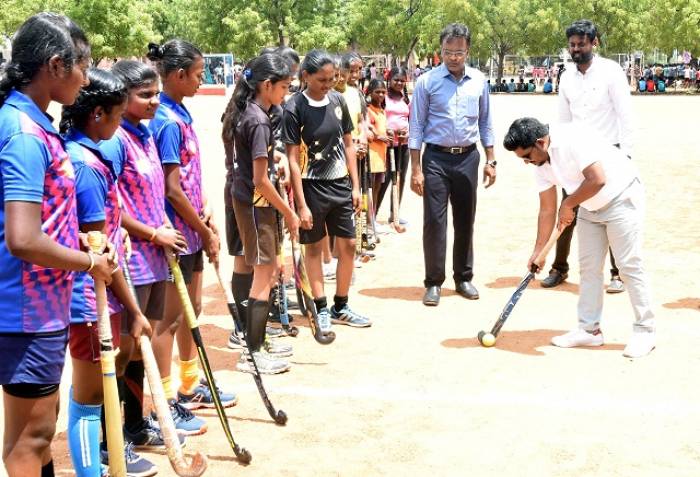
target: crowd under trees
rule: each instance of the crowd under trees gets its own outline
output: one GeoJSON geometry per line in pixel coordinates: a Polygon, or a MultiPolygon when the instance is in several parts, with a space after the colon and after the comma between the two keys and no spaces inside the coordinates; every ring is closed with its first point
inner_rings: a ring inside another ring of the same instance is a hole
{"type": "Polygon", "coordinates": [[[564,28],[575,19],[587,18],[599,25],[602,54],[658,50],[669,53],[676,49],[700,55],[700,0],[368,0],[5,0],[0,15],[0,34],[10,36],[23,20],[37,11],[48,10],[65,13],[77,22],[89,35],[95,60],[116,57],[143,56],[146,43],[179,36],[193,41],[205,52],[231,52],[238,58],[244,60],[252,57],[264,46],[284,43],[302,52],[319,47],[335,51],[358,49],[368,53],[390,54],[404,60],[414,53],[420,58],[430,57],[438,48],[438,34],[446,23],[465,22],[472,31],[472,57],[484,62],[493,55],[500,74],[507,55],[546,55],[560,50],[565,44],[564,28]]]}

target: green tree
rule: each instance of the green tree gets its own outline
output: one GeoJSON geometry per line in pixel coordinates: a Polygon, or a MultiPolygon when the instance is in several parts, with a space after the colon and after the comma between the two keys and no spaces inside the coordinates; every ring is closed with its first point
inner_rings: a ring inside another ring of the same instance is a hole
{"type": "MultiPolygon", "coordinates": [[[[216,0],[220,2],[228,2],[229,8],[226,14],[220,17],[227,33],[226,44],[228,49],[243,58],[250,58],[265,46],[287,44],[302,52],[314,48],[325,48],[333,50],[344,49],[347,45],[349,27],[347,17],[349,10],[349,3],[341,0],[251,0],[247,1],[237,0],[216,0]]],[[[213,9],[223,14],[222,10],[213,9]]]]}
{"type": "Polygon", "coordinates": [[[78,2],[71,2],[66,9],[66,14],[82,27],[88,36],[91,43],[93,58],[97,64],[102,58],[110,57],[143,56],[148,42],[161,39],[153,27],[152,17],[144,8],[145,2],[134,0],[82,0],[78,2]]]}

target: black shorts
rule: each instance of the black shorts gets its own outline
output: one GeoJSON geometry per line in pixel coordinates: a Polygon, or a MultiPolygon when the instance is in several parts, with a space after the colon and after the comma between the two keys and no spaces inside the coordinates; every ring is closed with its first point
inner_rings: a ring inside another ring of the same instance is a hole
{"type": "MultiPolygon", "coordinates": [[[[159,321],[163,319],[165,304],[165,299],[166,281],[159,281],[153,283],[135,286],[135,290],[139,307],[141,311],[148,320],[159,321]]],[[[125,309],[122,314],[121,334],[129,334],[129,330],[134,319],[133,315],[125,309]]]]}
{"type": "MultiPolygon", "coordinates": [[[[192,280],[193,272],[202,272],[204,267],[203,256],[203,251],[200,250],[192,254],[179,256],[179,264],[185,283],[190,284],[192,280]]],[[[174,280],[171,273],[168,280],[168,281],[173,282],[174,280]]]]}
{"type": "Polygon", "coordinates": [[[355,239],[355,219],[352,201],[352,188],[350,178],[346,177],[341,179],[331,180],[302,180],[305,201],[312,214],[313,220],[313,226],[311,230],[300,229],[300,243],[305,244],[318,243],[326,234],[326,229],[329,235],[342,238],[355,239]]]}
{"type": "Polygon", "coordinates": [[[244,254],[243,244],[241,238],[233,206],[225,206],[225,218],[226,238],[229,256],[243,256],[244,254]]]}

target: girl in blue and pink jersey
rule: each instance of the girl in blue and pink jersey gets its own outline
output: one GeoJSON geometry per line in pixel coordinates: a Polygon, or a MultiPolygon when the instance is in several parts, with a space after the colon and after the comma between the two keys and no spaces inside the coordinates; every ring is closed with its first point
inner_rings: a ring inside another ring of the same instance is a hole
{"type": "Polygon", "coordinates": [[[76,209],[75,174],[63,142],[46,111],[51,100],[65,105],[73,103],[86,80],[85,72],[90,56],[89,44],[83,32],[67,17],[49,13],[41,13],[29,18],[17,31],[12,40],[12,55],[0,78],[0,196],[3,202],[0,217],[0,348],[4,352],[0,364],[0,384],[3,388],[4,410],[3,460],[9,476],[54,476],[50,445],[54,434],[58,403],[58,388],[65,359],[74,271],[87,271],[96,278],[109,282],[114,264],[109,254],[97,255],[80,250],[76,209]]]}
{"type": "MultiPolygon", "coordinates": [[[[184,252],[186,243],[183,235],[172,227],[165,213],[164,174],[153,137],[142,121],[153,119],[160,103],[158,75],[152,67],[138,61],[122,60],[115,64],[111,71],[125,83],[128,91],[128,100],[121,124],[113,139],[102,143],[102,149],[118,158],[121,168],[118,185],[122,206],[122,224],[131,237],[131,255],[127,263],[141,309],[155,330],[164,313],[166,284],[168,271],[165,249],[170,248],[180,253],[184,252]]],[[[143,418],[143,396],[144,366],[139,350],[132,346],[131,340],[122,340],[120,352],[130,359],[124,373],[124,425],[126,437],[138,447],[157,447],[163,444],[160,432],[151,417],[143,418]]],[[[179,433],[192,435],[201,432],[204,422],[172,400],[170,404],[174,420],[179,433]]]]}
{"type": "MultiPolygon", "coordinates": [[[[101,150],[97,143],[112,137],[119,125],[126,105],[127,93],[124,83],[106,70],[90,69],[88,73],[89,86],[83,87],[74,105],[64,106],[60,127],[66,141],[66,149],[74,166],[78,224],[82,232],[99,231],[105,234],[109,243],[113,244],[119,258],[124,255],[123,238],[121,232],[121,214],[117,186],[121,164],[101,150]]],[[[101,473],[99,444],[101,405],[103,400],[98,329],[94,282],[87,273],[78,273],[75,277],[72,296],[70,333],[69,342],[73,368],[73,382],[68,411],[68,440],[75,470],[79,477],[99,477],[101,473]]],[[[122,271],[118,269],[108,290],[108,301],[114,348],[119,348],[121,328],[129,329],[133,337],[139,337],[144,330],[150,333],[150,326],[140,311],[127,286],[122,271]],[[133,319],[127,326],[123,313],[128,310],[133,319]]],[[[144,471],[146,466],[152,465],[137,457],[126,445],[127,470],[140,470],[139,475],[148,475],[144,471]]]]}
{"type": "MultiPolygon", "coordinates": [[[[155,139],[165,176],[166,211],[174,228],[183,234],[187,243],[185,253],[180,255],[179,262],[196,315],[201,312],[203,253],[207,254],[210,262],[218,261],[219,239],[202,191],[201,161],[199,143],[193,127],[191,115],[182,102],[183,98],[194,96],[199,87],[205,62],[200,51],[191,43],[178,39],[173,39],[162,45],[149,44],[148,58],[155,62],[161,79],[163,91],[160,96],[160,105],[149,127],[155,139]]],[[[174,327],[176,332],[180,361],[180,376],[181,386],[177,394],[179,403],[190,409],[214,406],[212,392],[206,383],[200,383],[197,354],[188,325],[183,318],[183,309],[174,283],[169,283],[166,290],[165,320],[159,322],[155,332],[154,349],[163,381],[167,399],[175,399],[171,383],[171,358],[174,327]]],[[[236,404],[236,395],[219,393],[225,407],[236,404]]]]}

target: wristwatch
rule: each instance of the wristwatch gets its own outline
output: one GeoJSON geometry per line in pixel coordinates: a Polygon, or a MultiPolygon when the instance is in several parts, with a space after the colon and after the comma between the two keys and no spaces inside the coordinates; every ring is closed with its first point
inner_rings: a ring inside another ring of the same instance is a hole
{"type": "Polygon", "coordinates": [[[496,160],[490,161],[487,160],[486,163],[487,166],[490,166],[494,168],[495,170],[497,163],[497,161],[496,160]]]}

